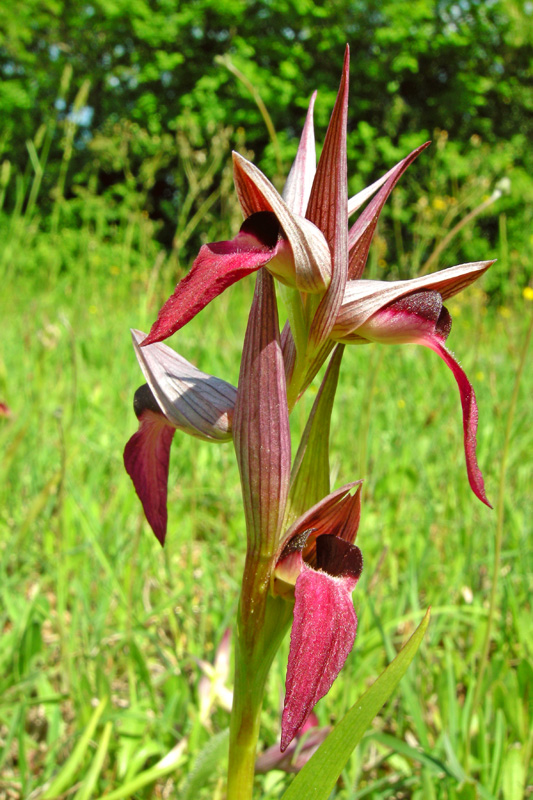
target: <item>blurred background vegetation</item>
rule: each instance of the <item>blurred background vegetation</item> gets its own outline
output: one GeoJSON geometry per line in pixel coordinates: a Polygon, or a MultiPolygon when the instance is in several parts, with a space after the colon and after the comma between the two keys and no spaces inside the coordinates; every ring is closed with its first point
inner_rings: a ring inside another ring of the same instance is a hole
{"type": "MultiPolygon", "coordinates": [[[[365,477],[360,543],[366,567],[354,597],[360,624],[356,647],[329,696],[316,707],[322,726],[339,719],[400,647],[430,603],[433,621],[416,663],[354,754],[332,796],[341,800],[522,800],[533,795],[533,623],[531,454],[533,450],[532,371],[524,368],[533,296],[533,3],[516,0],[331,0],[323,5],[306,0],[91,0],[18,0],[0,5],[0,315],[3,329],[0,366],[0,800],[118,798],[222,798],[228,717],[209,664],[235,612],[244,548],[239,482],[231,445],[217,447],[175,436],[169,483],[169,533],[164,551],[154,542],[121,461],[123,446],[136,427],[131,396],[142,380],[128,337],[127,327],[146,329],[203,242],[234,236],[242,220],[232,185],[230,149],[248,155],[281,187],[295,151],[310,95],[319,89],[315,115],[319,148],[336,95],[345,43],[352,45],[348,151],[350,190],[355,193],[428,138],[434,143],[409,169],[387,204],[372,246],[366,278],[407,277],[470,260],[499,259],[480,283],[448,304],[456,325],[449,341],[475,385],[480,409],[479,456],[494,514],[473,499],[464,472],[460,407],[452,377],[434,355],[418,347],[346,348],[332,428],[332,486],[365,477]]],[[[235,383],[253,282],[250,278],[232,287],[179,334],[179,351],[202,369],[235,383]]],[[[269,683],[261,740],[263,750],[278,741],[288,641],[284,642],[269,683]]],[[[276,770],[258,778],[258,797],[278,799],[290,778],[276,770]]],[[[294,429],[303,429],[315,386],[294,413],[294,429]]]]}
{"type": "MultiPolygon", "coordinates": [[[[76,4],[57,0],[28,0],[5,5],[0,12],[0,134],[2,230],[24,213],[24,242],[31,233],[105,226],[107,239],[128,231],[133,249],[140,247],[138,223],[149,239],[188,262],[213,227],[228,235],[237,222],[228,168],[231,148],[245,152],[280,186],[294,155],[310,94],[319,88],[316,116],[319,143],[325,130],[339,80],[339,59],[347,40],[352,46],[348,152],[351,193],[355,193],[424,140],[433,139],[433,147],[412,167],[385,213],[384,223],[392,226],[392,236],[382,238],[378,259],[384,274],[411,275],[428,259],[438,241],[499,188],[506,190],[497,207],[451,237],[445,264],[499,255],[500,264],[487,279],[486,290],[499,298],[527,284],[531,274],[533,195],[533,5],[519,0],[337,0],[324,6],[307,0],[191,0],[185,4],[174,0],[98,0],[76,4]]],[[[54,255],[60,268],[67,268],[74,254],[66,242],[54,255]]]]}

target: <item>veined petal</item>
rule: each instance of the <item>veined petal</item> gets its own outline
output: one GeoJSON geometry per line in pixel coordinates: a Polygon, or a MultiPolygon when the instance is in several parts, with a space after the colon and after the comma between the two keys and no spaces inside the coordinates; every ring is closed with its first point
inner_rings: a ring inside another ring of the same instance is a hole
{"type": "Polygon", "coordinates": [[[318,293],[326,291],[331,279],[331,257],[327,242],[322,233],[312,222],[292,211],[271,183],[257,167],[237,153],[233,153],[234,169],[234,179],[239,199],[245,218],[259,212],[269,211],[274,213],[291,248],[293,260],[293,277],[287,274],[286,266],[281,264],[281,272],[275,260],[268,267],[272,273],[278,275],[288,283],[301,291],[309,293],[318,293]]]}
{"type": "Polygon", "coordinates": [[[160,410],[148,386],[144,385],[136,392],[134,406],[139,422],[139,430],[129,439],[124,451],[124,461],[125,467],[133,482],[137,494],[142,503],[145,515],[154,533],[161,545],[164,545],[167,523],[167,491],[170,448],[175,429],[160,410]]]}
{"type": "Polygon", "coordinates": [[[332,338],[337,341],[346,341],[346,335],[361,327],[373,314],[401,298],[420,291],[438,291],[444,301],[461,291],[479,278],[495,261],[470,262],[427,275],[404,281],[351,280],[347,282],[343,301],[331,334],[332,338]]]}
{"type": "Polygon", "coordinates": [[[244,614],[253,614],[258,582],[264,581],[264,590],[267,591],[288,491],[290,475],[290,457],[291,447],[284,367],[280,342],[276,301],[273,278],[267,271],[261,271],[257,276],[255,293],[246,331],[234,418],[234,443],[241,479],[248,540],[247,563],[244,572],[241,606],[244,614]]]}
{"type": "Polygon", "coordinates": [[[324,234],[331,252],[332,270],[331,284],[316,311],[310,330],[310,341],[316,350],[327,338],[333,326],[344,295],[348,264],[348,250],[347,229],[348,225],[347,160],[346,146],[349,70],[349,47],[346,48],[342,75],[336,102],[333,110],[312,188],[306,215],[324,234]]]}
{"type": "Polygon", "coordinates": [[[162,412],[173,426],[199,438],[211,441],[226,441],[232,438],[231,426],[237,391],[231,384],[201,371],[166,345],[159,343],[142,348],[139,346],[145,337],[143,331],[131,330],[135,352],[143,373],[162,412]]]}
{"type": "Polygon", "coordinates": [[[351,595],[362,569],[362,559],[359,549],[334,536],[321,536],[318,543],[324,540],[324,554],[319,543],[320,566],[318,571],[305,565],[296,583],[294,615],[286,680],[286,692],[282,723],[281,750],[285,750],[320,698],[328,692],[341,669],[354,644],[357,628],[357,617],[354,610],[351,595]],[[332,573],[325,572],[331,565],[332,573]]]}
{"type": "Polygon", "coordinates": [[[379,192],[361,214],[350,230],[348,237],[349,256],[348,279],[353,280],[360,279],[365,267],[371,242],[382,208],[399,179],[407,168],[424,149],[431,143],[427,142],[416,149],[387,173],[389,177],[379,192]]]}
{"type": "Polygon", "coordinates": [[[291,550],[290,543],[304,532],[309,532],[306,543],[313,541],[322,534],[332,533],[348,542],[353,543],[356,537],[360,518],[360,489],[362,485],[362,479],[345,485],[326,496],[298,518],[285,534],[280,542],[279,553],[280,560],[286,556],[291,550]],[[351,490],[357,487],[355,492],[351,495],[351,490]]]}
{"type": "Polygon", "coordinates": [[[353,196],[348,201],[348,216],[350,216],[358,210],[391,176],[396,168],[397,167],[393,167],[379,179],[353,196]]]}
{"type": "Polygon", "coordinates": [[[278,239],[279,226],[265,216],[261,219],[262,224],[249,231],[245,222],[236,237],[232,240],[203,245],[189,272],[176,287],[173,293],[160,310],[158,317],[146,339],[141,344],[145,346],[166,339],[185,325],[216,297],[231,285],[264,266],[275,257],[280,246],[278,239]]]}
{"type": "Polygon", "coordinates": [[[313,113],[317,92],[314,91],[311,98],[297,153],[284,187],[283,198],[289,208],[294,212],[302,216],[305,215],[316,170],[316,155],[313,117],[313,113]]]}

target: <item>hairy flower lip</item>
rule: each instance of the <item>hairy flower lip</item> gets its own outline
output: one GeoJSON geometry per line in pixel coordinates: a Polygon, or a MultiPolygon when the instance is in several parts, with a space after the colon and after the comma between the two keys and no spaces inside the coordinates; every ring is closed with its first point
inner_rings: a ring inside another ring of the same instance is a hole
{"type": "Polygon", "coordinates": [[[295,584],[295,604],[286,682],[286,691],[282,721],[281,750],[285,750],[304,723],[315,705],[330,689],[353,647],[357,631],[357,619],[351,596],[361,574],[363,563],[359,548],[333,534],[320,536],[317,541],[318,546],[318,569],[304,564],[295,584]]]}
{"type": "Polygon", "coordinates": [[[250,274],[256,272],[275,257],[278,245],[272,248],[266,247],[257,237],[245,232],[240,232],[232,240],[210,243],[202,246],[190,270],[177,285],[173,293],[161,308],[148,336],[141,343],[142,347],[162,341],[175,333],[190,321],[216,297],[236,282],[250,274]]]}
{"type": "Polygon", "coordinates": [[[285,751],[310,714],[314,706],[330,689],[353,646],[357,630],[357,619],[351,596],[362,572],[363,562],[361,551],[353,543],[356,537],[360,518],[360,492],[362,481],[356,481],[346,485],[328,495],[305,512],[290,528],[280,544],[281,551],[273,575],[272,589],[288,600],[294,592],[294,608],[286,683],[286,692],[282,719],[281,752],[285,751]]]}

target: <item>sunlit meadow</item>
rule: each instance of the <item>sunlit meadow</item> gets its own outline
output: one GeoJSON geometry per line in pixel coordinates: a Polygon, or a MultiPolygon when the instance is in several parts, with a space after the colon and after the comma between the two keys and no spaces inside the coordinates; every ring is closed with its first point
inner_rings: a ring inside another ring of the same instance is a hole
{"type": "MultiPolygon", "coordinates": [[[[11,415],[0,419],[1,471],[0,493],[2,629],[0,731],[1,797],[36,797],[67,761],[103,698],[109,698],[61,792],[81,792],[99,754],[88,797],[207,797],[220,796],[226,745],[212,737],[227,728],[228,714],[215,703],[210,719],[200,722],[198,684],[203,673],[198,659],[210,660],[235,612],[245,544],[238,477],[229,445],[202,447],[184,435],[174,443],[171,461],[168,540],[164,551],[154,542],[122,464],[122,448],[136,426],[129,398],[139,379],[127,329],[132,325],[147,328],[174,278],[165,267],[154,272],[154,253],[132,266],[119,245],[107,249],[87,232],[87,262],[79,273],[56,274],[51,240],[41,242],[40,270],[25,274],[22,243],[5,269],[0,304],[4,332],[0,371],[0,386],[11,415]],[[169,768],[153,769],[180,741],[184,744],[169,768]]],[[[528,539],[531,516],[531,373],[525,369],[512,428],[504,496],[504,535],[498,599],[489,664],[474,721],[469,725],[491,586],[497,516],[473,501],[464,473],[459,404],[452,378],[433,354],[414,347],[367,347],[345,356],[332,427],[332,461],[347,475],[366,477],[360,538],[365,544],[365,569],[358,591],[359,634],[342,676],[316,712],[323,725],[340,717],[397,650],[430,604],[433,616],[428,638],[399,691],[355,752],[334,796],[341,798],[519,797],[517,786],[527,787],[526,767],[531,749],[531,551],[528,539]]],[[[481,287],[449,304],[461,333],[451,334],[450,346],[465,353],[463,364],[475,382],[480,410],[479,451],[490,499],[497,501],[505,426],[531,308],[527,297],[515,296],[511,306],[487,309],[481,287]]],[[[238,356],[254,281],[249,279],[232,288],[180,334],[180,348],[197,365],[237,382],[238,356]]],[[[273,669],[264,714],[263,747],[277,741],[288,643],[284,644],[273,669]]],[[[263,797],[278,797],[288,777],[276,771],[260,779],[263,797]]],[[[297,413],[304,424],[312,395],[297,413]]]]}
{"type": "MultiPolygon", "coordinates": [[[[238,475],[231,445],[204,446],[185,436],[175,436],[170,465],[168,538],[164,551],[155,542],[122,464],[123,446],[137,426],[130,399],[140,380],[128,328],[148,330],[162,301],[188,265],[158,251],[148,219],[134,212],[116,226],[87,198],[87,218],[80,228],[62,227],[60,203],[52,231],[42,232],[31,213],[4,219],[1,299],[0,402],[7,404],[0,416],[0,625],[0,798],[222,798],[229,714],[208,665],[235,613],[246,545],[238,475]],[[212,677],[208,704],[201,679],[212,677]]],[[[481,283],[448,303],[455,325],[448,341],[475,385],[479,407],[478,454],[494,512],[474,500],[464,470],[460,405],[452,375],[434,354],[416,346],[351,348],[344,357],[332,423],[332,487],[350,478],[365,478],[360,538],[366,565],[357,590],[358,637],[341,676],[316,712],[322,726],[336,722],[392,659],[431,604],[432,622],[423,646],[398,691],[356,749],[332,796],[345,800],[359,798],[498,798],[513,800],[532,795],[532,581],[531,524],[532,374],[523,364],[533,306],[531,291],[505,288],[505,304],[489,302],[481,283]],[[487,667],[482,658],[495,565],[498,582],[487,667]],[[503,534],[502,554],[495,552],[499,520],[503,534]]],[[[179,350],[200,368],[237,384],[240,353],[254,282],[249,277],[227,291],[179,334],[179,350]]],[[[288,648],[286,640],[273,665],[263,716],[261,749],[278,742],[288,648]]],[[[278,798],[291,780],[284,772],[274,771],[257,777],[258,797],[278,798]]],[[[379,235],[372,249],[367,277],[381,278],[383,239],[379,235]]],[[[313,386],[295,412],[296,428],[303,429],[317,386],[313,386]]],[[[498,252],[481,254],[505,262],[508,242],[501,236],[498,252]]],[[[436,267],[457,263],[443,251],[436,267]]],[[[227,236],[227,225],[209,237],[227,236]]]]}

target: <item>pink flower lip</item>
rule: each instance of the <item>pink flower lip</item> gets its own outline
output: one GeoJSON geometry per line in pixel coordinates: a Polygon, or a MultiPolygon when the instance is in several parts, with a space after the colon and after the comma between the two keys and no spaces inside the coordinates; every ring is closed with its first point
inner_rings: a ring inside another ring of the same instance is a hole
{"type": "Polygon", "coordinates": [[[363,569],[362,552],[354,545],[360,518],[360,495],[361,481],[344,486],[324,498],[299,518],[284,536],[274,574],[273,591],[289,599],[294,593],[295,602],[282,725],[281,751],[285,751],[292,739],[305,722],[316,702],[328,692],[353,646],[357,628],[357,620],[351,596],[363,569]]]}

